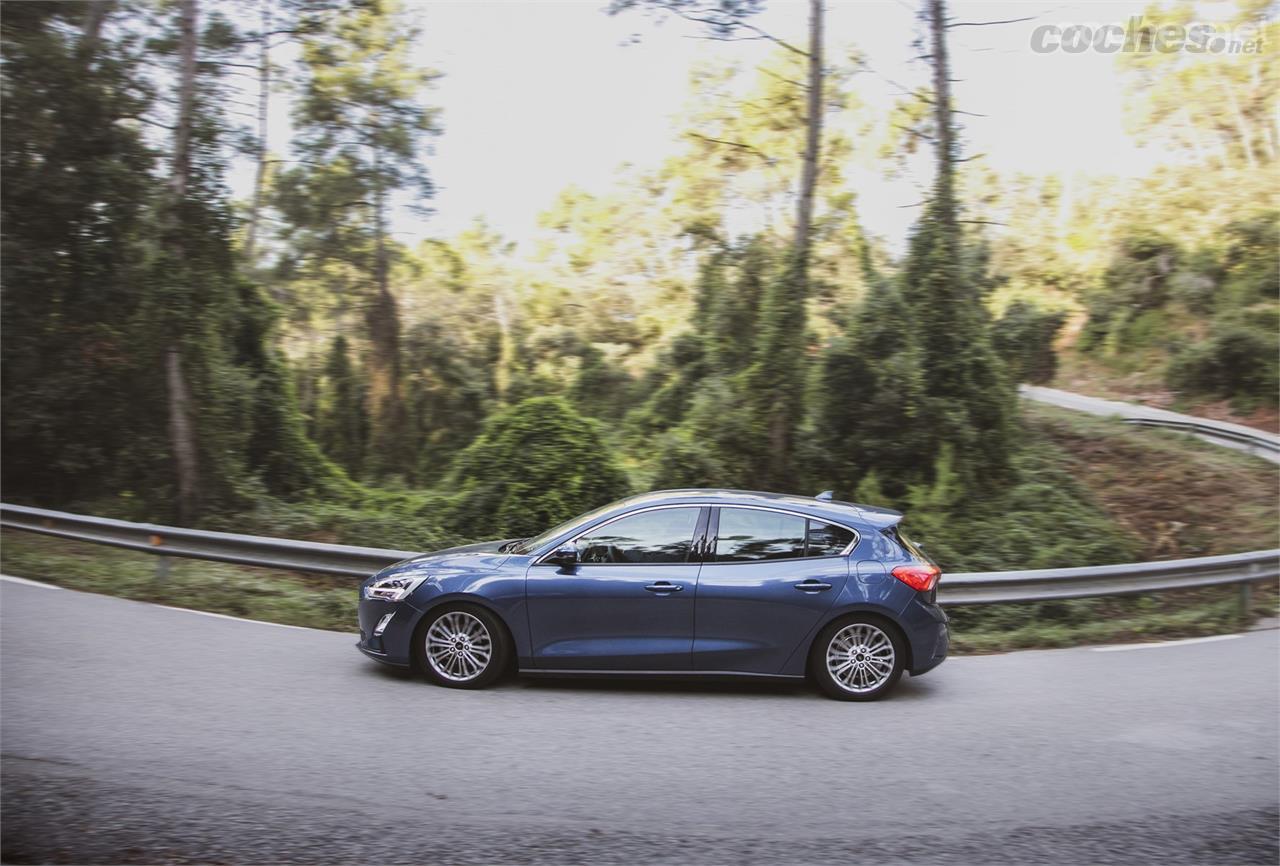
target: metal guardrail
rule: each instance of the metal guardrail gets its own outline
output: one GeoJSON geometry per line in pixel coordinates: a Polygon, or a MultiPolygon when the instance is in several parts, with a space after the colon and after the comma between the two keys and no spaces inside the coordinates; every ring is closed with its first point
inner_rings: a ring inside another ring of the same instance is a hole
{"type": "Polygon", "coordinates": [[[1213,425],[1191,421],[1186,421],[1149,417],[1132,417],[1124,419],[1127,423],[1140,426],[1176,430],[1209,439],[1246,446],[1251,450],[1256,450],[1273,454],[1280,454],[1280,444],[1275,438],[1260,431],[1256,434],[1219,425],[1213,425]]]}
{"type": "Polygon", "coordinates": [[[80,541],[103,544],[158,555],[217,561],[287,570],[350,576],[364,578],[387,565],[418,555],[414,552],[329,544],[138,523],[0,503],[0,526],[80,541]]]}
{"type": "MultiPolygon", "coordinates": [[[[138,523],[0,503],[0,526],[160,555],[218,561],[286,570],[364,577],[388,565],[418,555],[413,552],[317,543],[138,523]]],[[[1280,578],[1280,549],[1159,562],[1020,571],[946,574],[939,588],[939,601],[949,605],[996,604],[1132,594],[1231,584],[1242,586],[1242,604],[1247,604],[1247,589],[1252,583],[1280,578]]]]}

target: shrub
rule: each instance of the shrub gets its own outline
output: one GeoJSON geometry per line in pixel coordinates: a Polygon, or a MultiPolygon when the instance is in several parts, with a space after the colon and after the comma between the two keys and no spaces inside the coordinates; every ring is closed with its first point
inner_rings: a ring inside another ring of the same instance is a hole
{"type": "Polygon", "coordinates": [[[1230,398],[1240,403],[1275,402],[1280,384],[1280,366],[1277,362],[1277,340],[1274,332],[1255,327],[1237,316],[1215,322],[1207,341],[1189,346],[1180,352],[1170,364],[1166,376],[1170,385],[1181,390],[1230,398]]]}
{"type": "Polygon", "coordinates": [[[458,534],[497,537],[532,535],[581,512],[608,502],[627,493],[627,480],[602,440],[600,424],[579,414],[561,397],[534,397],[488,417],[479,437],[456,457],[445,480],[444,489],[455,491],[445,525],[458,534]]]}
{"type": "Polygon", "coordinates": [[[1030,304],[1019,301],[1010,306],[1003,317],[994,323],[992,334],[993,346],[1006,363],[1010,375],[1016,382],[1045,383],[1051,381],[1056,373],[1057,359],[1052,343],[1065,321],[1064,313],[1043,311],[1030,304]]]}

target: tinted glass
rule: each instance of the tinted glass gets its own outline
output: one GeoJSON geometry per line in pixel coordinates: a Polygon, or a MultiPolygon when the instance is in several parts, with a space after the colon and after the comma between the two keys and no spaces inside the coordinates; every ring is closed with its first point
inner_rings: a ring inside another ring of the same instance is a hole
{"type": "Polygon", "coordinates": [[[810,520],[808,524],[808,543],[806,555],[810,557],[815,557],[839,555],[854,540],[854,532],[845,528],[810,520]]]}
{"type": "Polygon", "coordinates": [[[568,520],[536,536],[522,541],[509,551],[518,554],[527,554],[537,549],[554,538],[569,531],[576,526],[588,524],[619,504],[618,502],[613,502],[568,520]]]}
{"type": "Polygon", "coordinates": [[[775,512],[745,509],[721,508],[715,550],[715,562],[729,562],[797,558],[804,556],[806,519],[775,512]]]}
{"type": "Polygon", "coordinates": [[[689,555],[700,509],[695,507],[685,508],[659,509],[621,518],[589,532],[577,540],[580,560],[585,563],[684,563],[689,555]]]}
{"type": "Polygon", "coordinates": [[[907,537],[898,527],[893,527],[886,532],[891,532],[902,547],[907,551],[911,558],[918,562],[927,563],[932,563],[932,561],[920,546],[907,537]]]}

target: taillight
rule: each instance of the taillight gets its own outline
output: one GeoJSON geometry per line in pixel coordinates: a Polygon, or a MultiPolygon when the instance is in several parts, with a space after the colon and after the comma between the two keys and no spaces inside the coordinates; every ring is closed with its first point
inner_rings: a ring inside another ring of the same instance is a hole
{"type": "Polygon", "coordinates": [[[914,563],[909,565],[901,565],[892,569],[892,575],[917,591],[928,592],[935,587],[941,575],[941,571],[937,566],[930,563],[914,563]]]}

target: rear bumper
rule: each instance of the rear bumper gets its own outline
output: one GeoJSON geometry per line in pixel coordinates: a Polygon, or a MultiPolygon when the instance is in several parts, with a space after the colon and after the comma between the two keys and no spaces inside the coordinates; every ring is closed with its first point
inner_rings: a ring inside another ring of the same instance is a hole
{"type": "Polygon", "coordinates": [[[942,607],[916,598],[909,605],[903,616],[908,620],[908,629],[911,636],[912,664],[909,673],[913,676],[919,676],[937,667],[947,658],[949,647],[949,620],[942,607]]]}

